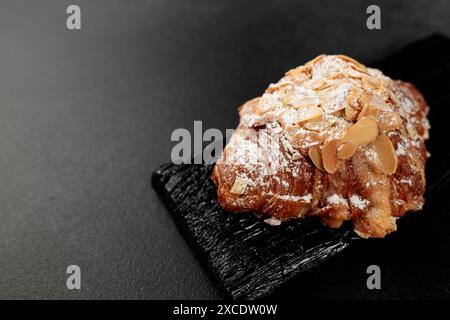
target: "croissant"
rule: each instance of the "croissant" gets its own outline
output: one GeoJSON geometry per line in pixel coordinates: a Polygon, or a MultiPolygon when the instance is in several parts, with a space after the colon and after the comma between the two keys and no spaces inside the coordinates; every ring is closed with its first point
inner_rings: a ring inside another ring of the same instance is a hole
{"type": "Polygon", "coordinates": [[[351,221],[354,231],[362,238],[376,237],[381,238],[396,230],[396,220],[407,212],[420,210],[424,204],[425,178],[424,170],[427,157],[425,142],[429,136],[428,107],[423,97],[413,85],[405,82],[392,80],[376,69],[366,67],[353,59],[343,55],[321,55],[304,65],[288,71],[282,79],[268,87],[262,96],[248,101],[239,108],[240,121],[213,170],[212,179],[217,187],[218,201],[225,210],[232,212],[254,212],[263,217],[270,225],[278,225],[282,222],[307,216],[317,216],[327,226],[338,229],[347,220],[351,221]]]}

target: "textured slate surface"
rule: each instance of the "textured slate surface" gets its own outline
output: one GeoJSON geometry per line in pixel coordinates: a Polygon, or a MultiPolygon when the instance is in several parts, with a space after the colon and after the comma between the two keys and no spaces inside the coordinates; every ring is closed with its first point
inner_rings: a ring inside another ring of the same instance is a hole
{"type": "MultiPolygon", "coordinates": [[[[176,222],[201,259],[214,281],[221,290],[225,297],[238,298],[260,298],[272,292],[291,278],[317,265],[340,252],[357,239],[348,227],[335,230],[324,227],[316,219],[307,219],[291,222],[276,228],[268,226],[250,214],[231,214],[224,211],[217,202],[215,188],[210,179],[212,166],[204,165],[169,165],[163,166],[155,172],[152,179],[153,185],[169,208],[176,222]]],[[[448,119],[450,98],[448,89],[450,85],[447,74],[450,70],[450,41],[442,36],[436,35],[412,45],[374,65],[382,70],[391,77],[412,82],[421,90],[431,107],[430,117],[433,137],[445,136],[448,127],[444,119],[448,119]],[[432,52],[434,59],[422,59],[432,52]]],[[[432,205],[427,204],[426,208],[436,207],[441,199],[437,192],[444,190],[448,181],[450,154],[446,148],[442,148],[442,139],[432,138],[427,145],[432,155],[427,167],[427,194],[428,202],[432,201],[432,205]]]]}
{"type": "Polygon", "coordinates": [[[180,228],[187,234],[215,281],[228,297],[237,298],[257,298],[270,292],[282,283],[296,274],[313,266],[344,249],[350,242],[352,232],[344,229],[323,228],[317,219],[300,220],[285,224],[277,228],[271,227],[250,214],[229,214],[222,209],[216,200],[216,189],[210,178],[212,166],[191,165],[179,166],[170,165],[157,170],[153,177],[154,184],[169,206],[180,228]]]}

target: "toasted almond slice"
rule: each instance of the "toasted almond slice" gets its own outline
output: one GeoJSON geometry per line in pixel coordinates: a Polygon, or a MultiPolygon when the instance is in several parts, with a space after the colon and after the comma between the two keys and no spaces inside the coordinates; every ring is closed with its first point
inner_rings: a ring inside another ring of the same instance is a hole
{"type": "Polygon", "coordinates": [[[364,84],[376,90],[378,90],[381,86],[382,85],[381,81],[371,76],[367,76],[362,79],[363,84],[364,84]]]}
{"type": "Polygon", "coordinates": [[[317,120],[321,118],[323,114],[323,110],[321,108],[317,107],[305,107],[297,110],[298,115],[298,119],[297,124],[301,123],[305,121],[317,120]]]}
{"type": "Polygon", "coordinates": [[[380,111],[381,110],[370,105],[366,104],[365,106],[364,104],[357,118],[358,120],[364,117],[371,116],[375,117],[375,118],[379,115],[380,111]]]}
{"type": "Polygon", "coordinates": [[[341,162],[337,157],[337,150],[338,146],[342,143],[342,139],[334,139],[336,140],[332,140],[325,143],[322,150],[322,156],[323,166],[326,172],[332,174],[336,172],[341,162]]]}
{"type": "Polygon", "coordinates": [[[297,92],[293,91],[287,94],[283,97],[282,102],[285,106],[286,105],[299,109],[297,108],[308,107],[312,107],[319,106],[320,104],[320,100],[318,96],[311,90],[308,94],[301,94],[297,92]]]}
{"type": "Polygon", "coordinates": [[[371,103],[371,94],[366,92],[362,92],[358,97],[358,101],[359,103],[362,107],[361,108],[366,105],[370,105],[371,103]]]}
{"type": "Polygon", "coordinates": [[[330,114],[334,114],[337,112],[345,109],[345,103],[339,104],[334,104],[334,102],[330,101],[329,101],[322,104],[322,107],[325,113],[330,114]]]}
{"type": "Polygon", "coordinates": [[[309,87],[317,91],[324,90],[329,88],[333,86],[333,82],[331,81],[327,81],[323,79],[319,79],[310,84],[309,87]]]}
{"type": "Polygon", "coordinates": [[[305,66],[300,66],[293,69],[291,69],[286,72],[285,71],[285,76],[289,76],[294,77],[305,72],[307,70],[303,67],[305,66]]]}
{"type": "Polygon", "coordinates": [[[392,111],[392,107],[385,102],[383,98],[379,95],[373,95],[370,100],[371,106],[380,110],[388,112],[392,111]]]}
{"type": "Polygon", "coordinates": [[[320,104],[320,99],[316,97],[306,97],[302,99],[295,101],[296,102],[292,104],[292,108],[293,107],[297,109],[308,107],[318,107],[320,104]]]}
{"type": "Polygon", "coordinates": [[[288,109],[281,114],[279,120],[283,127],[288,127],[292,125],[297,125],[303,123],[307,121],[313,121],[318,120],[322,117],[323,113],[322,109],[317,107],[304,107],[306,108],[294,109],[288,109]]]}
{"type": "Polygon", "coordinates": [[[290,81],[286,81],[282,82],[281,81],[279,82],[270,84],[268,88],[266,89],[265,93],[272,93],[278,91],[286,92],[290,89],[292,89],[293,85],[290,81]]]}
{"type": "Polygon", "coordinates": [[[379,132],[377,120],[372,116],[368,116],[360,119],[352,126],[348,130],[344,138],[345,141],[349,141],[358,146],[363,146],[373,142],[376,138],[379,132]]]}
{"type": "MultiPolygon", "coordinates": [[[[369,72],[365,66],[361,66],[353,65],[352,68],[357,71],[364,74],[369,75],[370,75],[369,72]]],[[[358,77],[357,75],[353,74],[352,77],[362,79],[362,77],[358,77]]]]}
{"type": "Polygon", "coordinates": [[[360,95],[359,99],[358,99],[361,106],[361,111],[358,116],[358,120],[362,118],[362,117],[371,116],[377,117],[380,111],[379,105],[382,109],[384,107],[379,100],[378,97],[372,94],[365,92],[364,93],[360,95]]]}
{"type": "Polygon", "coordinates": [[[290,130],[289,129],[291,136],[291,144],[295,147],[300,147],[304,148],[305,144],[307,146],[312,144],[315,143],[319,143],[321,140],[319,133],[313,131],[305,130],[304,130],[299,127],[293,127],[296,129],[290,130]]]}
{"type": "Polygon", "coordinates": [[[388,113],[383,113],[380,117],[379,126],[380,130],[393,130],[397,129],[401,126],[402,122],[402,120],[399,114],[395,112],[386,112],[388,113]]]}
{"type": "Polygon", "coordinates": [[[389,175],[394,174],[397,168],[398,160],[396,155],[395,150],[391,141],[383,132],[374,140],[373,145],[377,153],[383,168],[383,173],[389,175]]]}
{"type": "Polygon", "coordinates": [[[307,66],[312,65],[316,63],[320,60],[326,55],[324,54],[322,54],[318,56],[306,63],[307,66]]]}
{"type": "Polygon", "coordinates": [[[356,151],[357,147],[357,145],[351,142],[347,141],[348,142],[344,141],[339,145],[337,149],[337,158],[341,160],[345,160],[351,158],[356,151]]]}
{"type": "Polygon", "coordinates": [[[326,86],[327,82],[325,80],[321,79],[316,81],[311,84],[311,87],[316,90],[319,90],[326,86]]]}
{"type": "Polygon", "coordinates": [[[358,100],[361,105],[362,106],[366,105],[384,111],[392,111],[392,109],[383,99],[383,98],[378,95],[376,95],[366,92],[364,92],[364,93],[360,95],[358,100]]]}
{"type": "Polygon", "coordinates": [[[353,64],[359,68],[363,70],[367,73],[367,68],[365,66],[354,59],[345,55],[337,55],[338,57],[347,62],[349,62],[353,64]]]}
{"type": "Polygon", "coordinates": [[[246,181],[238,177],[235,180],[233,185],[231,189],[230,190],[231,193],[240,195],[244,193],[247,186],[247,185],[246,181]]]}
{"type": "Polygon", "coordinates": [[[290,70],[285,73],[286,76],[292,77],[296,77],[302,75],[306,75],[309,77],[311,73],[311,67],[307,65],[304,65],[290,70]]]}
{"type": "Polygon", "coordinates": [[[398,106],[400,105],[400,101],[395,94],[394,91],[390,90],[388,90],[388,94],[390,99],[394,104],[398,106]]]}
{"type": "Polygon", "coordinates": [[[346,100],[348,104],[349,105],[355,109],[360,110],[359,100],[360,94],[361,96],[361,91],[359,88],[355,87],[353,87],[350,91],[346,98],[346,100]]]}
{"type": "MultiPolygon", "coordinates": [[[[359,80],[363,79],[361,78],[364,76],[359,73],[351,73],[347,76],[350,78],[359,80]]],[[[360,71],[359,69],[358,71],[360,71]]]]}
{"type": "Polygon", "coordinates": [[[325,123],[323,119],[323,117],[320,118],[312,119],[308,121],[306,121],[301,124],[303,128],[307,129],[314,132],[322,132],[324,128],[325,123]]]}
{"type": "Polygon", "coordinates": [[[314,146],[309,149],[308,154],[310,158],[313,163],[319,170],[324,171],[323,162],[322,163],[322,158],[319,147],[317,146],[318,145],[314,146]]]}
{"type": "Polygon", "coordinates": [[[345,111],[344,116],[346,120],[350,121],[354,121],[358,116],[358,111],[349,105],[347,104],[345,108],[345,111]]]}
{"type": "Polygon", "coordinates": [[[326,79],[329,80],[334,80],[342,77],[343,76],[341,72],[332,72],[328,74],[327,73],[326,79]]]}

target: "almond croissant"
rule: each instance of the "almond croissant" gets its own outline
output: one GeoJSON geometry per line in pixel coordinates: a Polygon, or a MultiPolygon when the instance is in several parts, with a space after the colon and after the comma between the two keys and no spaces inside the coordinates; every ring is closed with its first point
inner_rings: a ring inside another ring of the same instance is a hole
{"type": "Polygon", "coordinates": [[[262,96],[249,101],[239,108],[240,122],[213,171],[212,178],[218,189],[218,199],[223,208],[232,212],[256,212],[266,217],[266,222],[275,225],[284,221],[309,215],[318,217],[327,225],[334,228],[339,227],[348,219],[352,222],[356,233],[363,238],[382,237],[396,230],[396,220],[407,212],[421,209],[424,203],[425,180],[424,169],[427,156],[425,141],[428,137],[429,124],[427,118],[428,107],[422,96],[413,85],[386,77],[379,70],[368,68],[345,55],[322,55],[302,66],[288,71],[280,81],[270,85],[262,96]]]}

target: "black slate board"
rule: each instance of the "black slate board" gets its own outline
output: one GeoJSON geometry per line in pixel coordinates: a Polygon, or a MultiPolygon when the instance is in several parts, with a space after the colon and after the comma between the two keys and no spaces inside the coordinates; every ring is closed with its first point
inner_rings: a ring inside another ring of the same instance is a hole
{"type": "MultiPolygon", "coordinates": [[[[168,207],[175,221],[193,247],[214,281],[226,298],[239,299],[255,299],[267,295],[294,276],[317,265],[340,252],[357,239],[348,226],[336,230],[325,227],[316,219],[309,218],[291,222],[275,228],[267,225],[250,214],[231,214],[224,211],[217,202],[215,187],[210,179],[212,165],[175,165],[169,164],[163,166],[154,172],[152,179],[153,186],[168,207]]],[[[416,43],[374,65],[390,77],[414,83],[424,95],[430,106],[431,111],[429,117],[432,127],[431,135],[445,137],[447,133],[447,121],[449,114],[450,95],[448,75],[450,70],[450,41],[443,36],[435,35],[416,43]]],[[[438,194],[444,190],[449,179],[449,170],[450,153],[446,148],[442,148],[442,139],[430,139],[426,146],[432,155],[427,165],[427,201],[433,201],[434,208],[439,200],[438,194]]]]}

